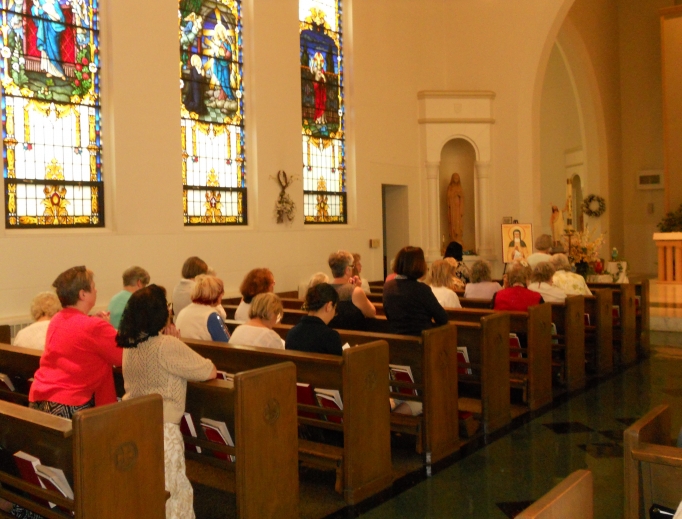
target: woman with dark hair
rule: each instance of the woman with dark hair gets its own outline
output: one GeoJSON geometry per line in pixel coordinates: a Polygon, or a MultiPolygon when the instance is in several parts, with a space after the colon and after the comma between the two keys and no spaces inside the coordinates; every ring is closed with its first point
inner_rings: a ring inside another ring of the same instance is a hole
{"type": "Polygon", "coordinates": [[[185,410],[187,381],[202,381],[216,378],[216,369],[211,361],[202,357],[172,334],[177,332],[169,322],[165,288],[152,284],[135,292],[128,302],[122,317],[116,342],[123,349],[123,371],[125,390],[124,400],[155,393],[163,397],[165,488],[171,494],[166,503],[166,519],[177,519],[194,518],[193,501],[193,490],[185,472],[184,445],[179,424],[185,410]],[[164,328],[170,334],[163,334],[164,328]]]}
{"type": "Polygon", "coordinates": [[[243,297],[237,309],[236,308],[234,320],[245,322],[249,320],[249,312],[252,300],[255,296],[262,293],[273,292],[275,285],[275,281],[273,273],[268,268],[257,268],[249,271],[242,282],[239,290],[243,297]]]}
{"type": "Polygon", "coordinates": [[[183,278],[174,289],[172,298],[174,315],[178,316],[181,310],[191,304],[191,294],[195,284],[195,280],[196,276],[208,273],[209,268],[206,262],[198,257],[194,256],[189,258],[184,262],[181,273],[183,278]]]}
{"type": "Polygon", "coordinates": [[[443,259],[454,258],[458,264],[455,274],[463,283],[465,285],[471,281],[471,273],[468,267],[463,263],[463,248],[461,244],[453,240],[447,247],[443,259]]]}
{"type": "Polygon", "coordinates": [[[337,291],[329,283],[320,283],[309,288],[306,294],[304,309],[308,311],[308,315],[304,317],[288,332],[285,343],[285,349],[317,353],[325,353],[337,355],[342,355],[342,343],[339,333],[327,326],[336,314],[336,308],[339,298],[337,291]]]}
{"type": "Polygon", "coordinates": [[[447,314],[428,285],[417,281],[424,276],[427,268],[423,250],[418,247],[407,246],[400,250],[396,256],[394,266],[395,278],[387,282],[384,287],[383,298],[384,309],[391,329],[393,333],[409,335],[420,335],[423,330],[446,324],[448,320],[447,314]]]}

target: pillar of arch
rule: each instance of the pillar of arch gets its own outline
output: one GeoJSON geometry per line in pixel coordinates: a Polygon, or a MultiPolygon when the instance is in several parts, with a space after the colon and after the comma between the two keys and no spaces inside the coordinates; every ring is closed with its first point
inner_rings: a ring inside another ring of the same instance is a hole
{"type": "Polygon", "coordinates": [[[446,143],[454,139],[464,139],[471,144],[476,154],[475,173],[475,204],[476,251],[478,256],[493,260],[494,231],[491,224],[491,185],[493,174],[491,159],[492,129],[494,122],[492,107],[496,93],[488,91],[423,91],[418,94],[419,106],[420,150],[422,177],[425,181],[426,204],[425,235],[427,260],[432,261],[441,257],[441,236],[448,231],[440,228],[439,186],[441,151],[446,143]]]}

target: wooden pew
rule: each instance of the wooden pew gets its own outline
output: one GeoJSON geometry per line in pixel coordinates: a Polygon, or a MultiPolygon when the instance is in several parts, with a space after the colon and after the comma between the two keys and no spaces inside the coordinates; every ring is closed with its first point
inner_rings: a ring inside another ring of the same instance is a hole
{"type": "Polygon", "coordinates": [[[186,442],[202,447],[202,454],[186,452],[188,458],[217,466],[234,474],[237,511],[237,518],[277,517],[294,519],[299,517],[298,454],[298,434],[296,412],[296,367],[291,363],[281,363],[276,365],[235,373],[234,384],[221,380],[198,383],[190,382],[187,387],[186,411],[192,415],[196,428],[200,429],[200,419],[204,417],[225,422],[233,437],[235,448],[223,447],[202,438],[185,437],[186,442]],[[235,462],[223,461],[212,456],[211,451],[220,451],[235,456],[235,462]]]}
{"type": "Polygon", "coordinates": [[[4,472],[0,472],[0,497],[8,500],[50,519],[60,519],[68,516],[16,493],[7,486],[24,491],[37,498],[45,499],[74,512],[75,519],[165,518],[163,414],[162,398],[156,394],[121,403],[94,408],[77,413],[71,421],[39,411],[6,402],[0,402],[0,445],[11,454],[20,450],[38,457],[46,465],[62,469],[74,490],[74,500],[67,499],[55,492],[42,489],[4,472]]]}
{"type": "MultiPolygon", "coordinates": [[[[299,457],[302,461],[322,468],[335,470],[337,474],[337,489],[342,493],[347,503],[354,504],[363,500],[391,485],[393,477],[391,464],[388,384],[384,382],[388,376],[388,348],[385,343],[379,342],[345,350],[342,357],[246,346],[235,346],[207,341],[182,339],[201,355],[212,360],[218,369],[234,373],[291,361],[296,367],[296,379],[317,388],[334,389],[340,391],[343,401],[342,424],[318,419],[299,417],[299,423],[341,431],[344,437],[343,448],[304,440],[298,440],[299,457]]],[[[307,406],[298,407],[304,411],[330,415],[327,409],[307,406]]],[[[290,382],[290,391],[296,392],[295,379],[290,382]]]]}
{"type": "Polygon", "coordinates": [[[9,325],[0,325],[0,343],[9,344],[10,344],[11,340],[11,330],[9,325]]]}
{"type": "Polygon", "coordinates": [[[585,327],[586,331],[586,351],[591,353],[592,359],[591,369],[598,377],[606,376],[612,373],[614,365],[613,360],[613,329],[612,306],[612,295],[610,289],[593,290],[593,296],[585,296],[585,313],[590,316],[590,325],[585,327]]]}
{"type": "Polygon", "coordinates": [[[564,378],[568,391],[574,391],[582,388],[586,385],[585,356],[585,324],[584,320],[585,306],[584,296],[568,296],[563,304],[552,303],[552,321],[556,326],[559,343],[564,349],[564,378]]]}
{"type": "Polygon", "coordinates": [[[570,475],[546,494],[529,507],[516,516],[516,519],[593,519],[593,478],[590,470],[577,470],[570,475]]]}
{"type": "MultiPolygon", "coordinates": [[[[423,405],[423,413],[419,416],[409,416],[391,413],[391,430],[417,436],[417,452],[423,454],[425,463],[429,472],[430,465],[457,451],[460,445],[459,438],[458,401],[458,370],[456,349],[457,339],[457,329],[452,324],[423,331],[421,337],[342,330],[338,330],[344,343],[354,346],[380,340],[388,344],[389,363],[410,366],[415,381],[414,385],[391,382],[391,387],[404,387],[418,390],[419,396],[409,396],[392,392],[391,397],[406,400],[420,401],[423,405]]],[[[290,327],[279,327],[278,333],[285,338],[290,327]]]]}
{"type": "Polygon", "coordinates": [[[656,407],[624,431],[624,475],[625,497],[625,519],[636,519],[648,517],[650,507],[655,504],[675,509],[682,500],[682,449],[672,446],[670,408],[666,405],[661,405],[656,407]]]}
{"type": "MultiPolygon", "coordinates": [[[[520,387],[526,397],[524,400],[532,411],[538,409],[552,401],[552,369],[551,336],[551,308],[549,304],[544,304],[529,308],[529,312],[508,312],[510,319],[510,332],[522,334],[527,338],[527,347],[523,350],[528,355],[525,359],[517,358],[511,358],[511,362],[515,365],[521,364],[527,367],[526,373],[511,372],[512,387],[520,387]]],[[[450,320],[456,324],[460,322],[479,322],[482,317],[501,313],[491,310],[467,309],[446,309],[450,320]]],[[[510,350],[505,354],[510,358],[510,350]]]]}
{"type": "MultiPolygon", "coordinates": [[[[290,388],[295,380],[295,367],[289,366],[289,371],[282,371],[283,365],[260,371],[236,374],[234,386],[223,381],[188,384],[186,409],[195,416],[195,425],[198,429],[201,416],[226,422],[235,434],[235,447],[231,453],[249,462],[244,467],[240,462],[228,477],[236,480],[236,497],[238,517],[258,517],[267,516],[298,517],[298,495],[296,405],[296,395],[288,395],[286,388],[290,388]],[[277,401],[278,414],[285,417],[268,424],[258,417],[265,416],[266,406],[257,399],[265,399],[264,392],[277,401]],[[287,433],[295,439],[280,445],[269,440],[273,437],[280,438],[284,443],[287,433]],[[249,409],[262,408],[264,413],[249,414],[249,409]],[[255,439],[248,442],[240,442],[239,438],[255,439]],[[261,454],[265,455],[265,459],[257,458],[261,454]],[[277,510],[276,514],[267,511],[277,510]]],[[[0,344],[0,372],[12,373],[17,392],[0,391],[0,399],[17,402],[26,406],[28,400],[26,379],[33,376],[39,365],[41,352],[36,350],[0,344]]],[[[113,371],[118,393],[122,397],[123,380],[119,367],[113,371]]],[[[198,461],[216,464],[212,458],[200,457],[198,461]]],[[[210,445],[212,450],[223,449],[201,440],[200,446],[210,445]]],[[[187,443],[197,443],[196,439],[186,438],[187,443]]]]}
{"type": "Polygon", "coordinates": [[[614,325],[614,347],[619,356],[618,360],[620,366],[628,366],[635,362],[637,358],[636,349],[637,338],[636,333],[637,328],[636,319],[635,286],[632,284],[620,284],[620,290],[612,290],[613,304],[620,306],[620,317],[614,325]]]}

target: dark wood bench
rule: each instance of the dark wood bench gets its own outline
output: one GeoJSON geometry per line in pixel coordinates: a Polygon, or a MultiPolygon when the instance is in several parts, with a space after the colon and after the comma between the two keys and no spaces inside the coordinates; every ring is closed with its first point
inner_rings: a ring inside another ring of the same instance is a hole
{"type": "Polygon", "coordinates": [[[0,344],[0,372],[9,376],[15,388],[15,392],[11,392],[0,386],[0,399],[26,406],[28,405],[28,394],[30,386],[29,380],[33,377],[39,366],[42,352],[38,350],[14,346],[7,344],[0,344]]]}
{"type": "Polygon", "coordinates": [[[585,325],[586,337],[586,356],[589,360],[588,366],[591,373],[599,377],[607,376],[613,372],[614,365],[613,356],[613,326],[612,295],[610,289],[592,290],[593,296],[584,296],[585,306],[585,313],[590,317],[590,325],[585,325]]]}
{"type": "Polygon", "coordinates": [[[11,330],[9,325],[0,325],[0,343],[9,344],[10,344],[11,340],[11,330]]]}
{"type": "Polygon", "coordinates": [[[682,499],[682,449],[673,446],[671,438],[671,414],[668,405],[661,405],[656,407],[624,431],[624,477],[625,499],[625,519],[638,519],[642,517],[648,517],[649,509],[654,504],[676,509],[682,499]]]}
{"type": "Polygon", "coordinates": [[[574,391],[585,387],[586,381],[586,372],[585,367],[586,361],[585,342],[586,334],[584,317],[585,311],[585,302],[583,296],[568,296],[564,303],[551,303],[552,321],[556,325],[557,331],[556,339],[558,343],[555,347],[563,350],[563,373],[562,377],[566,385],[568,391],[574,391]]]}
{"type": "Polygon", "coordinates": [[[275,365],[236,373],[234,383],[218,380],[198,383],[190,382],[187,387],[186,411],[192,416],[199,438],[185,437],[185,441],[201,447],[202,453],[187,451],[186,456],[190,459],[215,466],[227,473],[227,478],[234,478],[237,510],[237,518],[279,517],[295,519],[299,517],[298,444],[298,434],[296,414],[296,367],[291,363],[281,363],[275,365]],[[234,442],[235,447],[228,447],[209,442],[203,434],[200,424],[200,418],[208,418],[226,423],[234,442]],[[235,463],[219,459],[213,456],[214,450],[235,456],[235,463]]]}
{"type": "Polygon", "coordinates": [[[343,432],[343,448],[305,440],[298,441],[299,457],[302,461],[319,468],[336,470],[337,476],[336,488],[342,493],[347,503],[354,504],[373,495],[391,485],[393,480],[391,462],[390,439],[390,416],[388,384],[384,381],[388,378],[388,346],[381,341],[345,350],[343,357],[255,347],[227,345],[214,342],[182,339],[201,355],[212,360],[218,369],[233,373],[290,361],[296,366],[296,379],[290,382],[290,391],[296,392],[296,381],[309,384],[315,388],[339,390],[343,401],[343,412],[335,411],[324,408],[299,405],[299,411],[317,414],[318,418],[298,417],[298,423],[343,432]],[[325,420],[329,416],[341,416],[342,424],[325,420]]]}
{"type": "Polygon", "coordinates": [[[121,403],[78,412],[71,421],[9,402],[0,402],[0,445],[11,454],[21,450],[40,459],[43,464],[63,470],[74,492],[74,500],[68,499],[53,491],[44,490],[6,472],[0,472],[1,497],[50,519],[69,517],[38,502],[18,494],[13,489],[25,492],[37,499],[48,500],[74,513],[75,519],[165,518],[163,413],[162,398],[156,394],[121,403]]]}
{"type": "Polygon", "coordinates": [[[593,478],[590,470],[576,470],[542,497],[515,517],[519,519],[544,519],[567,518],[593,519],[593,478]]]}

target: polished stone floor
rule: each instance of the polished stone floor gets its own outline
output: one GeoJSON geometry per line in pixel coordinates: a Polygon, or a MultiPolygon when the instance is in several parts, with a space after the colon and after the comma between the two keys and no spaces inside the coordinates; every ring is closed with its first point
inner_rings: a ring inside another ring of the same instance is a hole
{"type": "Polygon", "coordinates": [[[623,517],[623,458],[622,431],[651,408],[662,403],[671,404],[673,419],[672,436],[676,436],[682,424],[682,347],[652,346],[651,358],[587,390],[484,447],[464,457],[452,465],[360,516],[369,519],[431,517],[510,519],[576,469],[588,468],[594,473],[595,519],[617,519],[623,517]]]}

